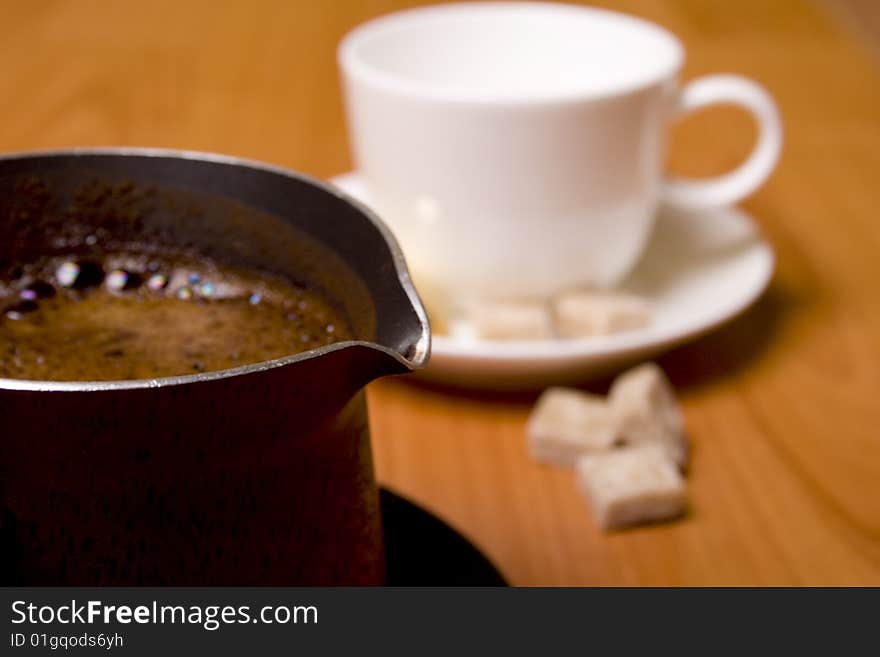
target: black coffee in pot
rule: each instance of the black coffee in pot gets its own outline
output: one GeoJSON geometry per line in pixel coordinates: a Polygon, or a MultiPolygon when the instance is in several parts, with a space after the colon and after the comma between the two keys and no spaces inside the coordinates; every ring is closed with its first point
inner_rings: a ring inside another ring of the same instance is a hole
{"type": "Polygon", "coordinates": [[[270,360],[350,338],[350,329],[343,315],[319,294],[274,276],[219,266],[209,260],[119,252],[99,258],[52,257],[14,267],[15,280],[0,280],[0,377],[21,379],[71,381],[143,379],[219,370],[270,360]]]}

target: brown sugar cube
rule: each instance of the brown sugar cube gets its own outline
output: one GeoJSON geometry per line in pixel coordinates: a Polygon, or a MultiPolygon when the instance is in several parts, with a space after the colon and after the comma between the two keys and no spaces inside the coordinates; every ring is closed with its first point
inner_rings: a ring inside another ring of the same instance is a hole
{"type": "Polygon", "coordinates": [[[682,514],[686,504],[686,490],[684,480],[676,464],[669,459],[665,450],[655,445],[628,447],[582,456],[577,460],[576,473],[579,486],[590,503],[595,521],[605,531],[647,522],[653,522],[670,519],[682,514]]]}
{"type": "Polygon", "coordinates": [[[535,460],[552,465],[571,466],[581,454],[592,451],[608,449],[615,444],[617,436],[610,407],[603,398],[576,390],[563,388],[550,388],[542,394],[532,412],[527,425],[530,453],[535,460]]]}
{"type": "Polygon", "coordinates": [[[650,321],[650,308],[644,300],[632,295],[619,293],[588,291],[590,292],[571,292],[558,296],[553,304],[557,331],[560,337],[571,338],[611,334],[646,327],[650,321]]]}
{"type": "Polygon", "coordinates": [[[653,363],[646,363],[624,373],[615,380],[609,393],[609,403],[621,439],[625,445],[660,444],[666,449],[671,459],[681,467],[685,467],[689,452],[683,416],[670,383],[661,369],[653,363]]]}
{"type": "Polygon", "coordinates": [[[516,302],[506,303],[494,302],[481,305],[473,311],[471,318],[477,337],[493,340],[545,340],[553,337],[551,317],[544,303],[516,302]]]}

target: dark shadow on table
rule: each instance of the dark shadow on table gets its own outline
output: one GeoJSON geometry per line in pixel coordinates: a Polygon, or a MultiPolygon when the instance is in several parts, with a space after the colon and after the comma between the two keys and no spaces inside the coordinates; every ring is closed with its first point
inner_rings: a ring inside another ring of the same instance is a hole
{"type": "Polygon", "coordinates": [[[772,284],[758,301],[737,318],[691,343],[682,345],[659,357],[656,361],[664,370],[677,390],[684,391],[708,386],[735,375],[758,362],[781,336],[785,324],[793,317],[795,309],[803,305],[803,301],[780,285],[772,284]]]}

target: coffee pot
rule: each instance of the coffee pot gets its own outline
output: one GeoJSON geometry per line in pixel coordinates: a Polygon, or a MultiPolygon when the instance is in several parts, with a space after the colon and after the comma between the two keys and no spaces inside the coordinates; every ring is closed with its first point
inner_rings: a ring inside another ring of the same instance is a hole
{"type": "Polygon", "coordinates": [[[308,285],[333,300],[350,320],[354,339],[273,360],[230,369],[147,380],[79,382],[0,379],[0,491],[4,583],[28,585],[362,585],[383,583],[383,553],[378,491],[373,472],[364,386],[377,377],[422,369],[430,353],[430,328],[395,239],[376,216],[329,185],[279,168],[226,156],[144,149],[82,149],[0,157],[0,277],[18,262],[46,255],[93,255],[127,249],[173,249],[211,259],[220,264],[263,271],[308,285]]]}

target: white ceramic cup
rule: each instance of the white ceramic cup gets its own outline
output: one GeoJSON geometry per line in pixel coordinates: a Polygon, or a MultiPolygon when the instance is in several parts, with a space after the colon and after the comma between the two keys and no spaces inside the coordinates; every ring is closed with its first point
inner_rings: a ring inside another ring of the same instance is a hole
{"type": "Polygon", "coordinates": [[[612,286],[634,266],[646,243],[660,201],[695,210],[734,203],[756,190],[777,163],[782,139],[781,119],[771,98],[758,84],[736,75],[712,75],[696,79],[680,89],[677,80],[683,61],[683,45],[665,29],[634,17],[598,9],[546,3],[473,3],[432,6],[383,16],[357,27],[342,40],[339,53],[354,160],[376,210],[391,226],[401,243],[417,283],[430,302],[548,296],[565,288],[582,285],[612,286]],[[712,104],[738,104],[753,115],[759,128],[758,141],[748,159],[733,172],[711,180],[670,180],[661,173],[669,121],[689,111],[712,104]]]}

